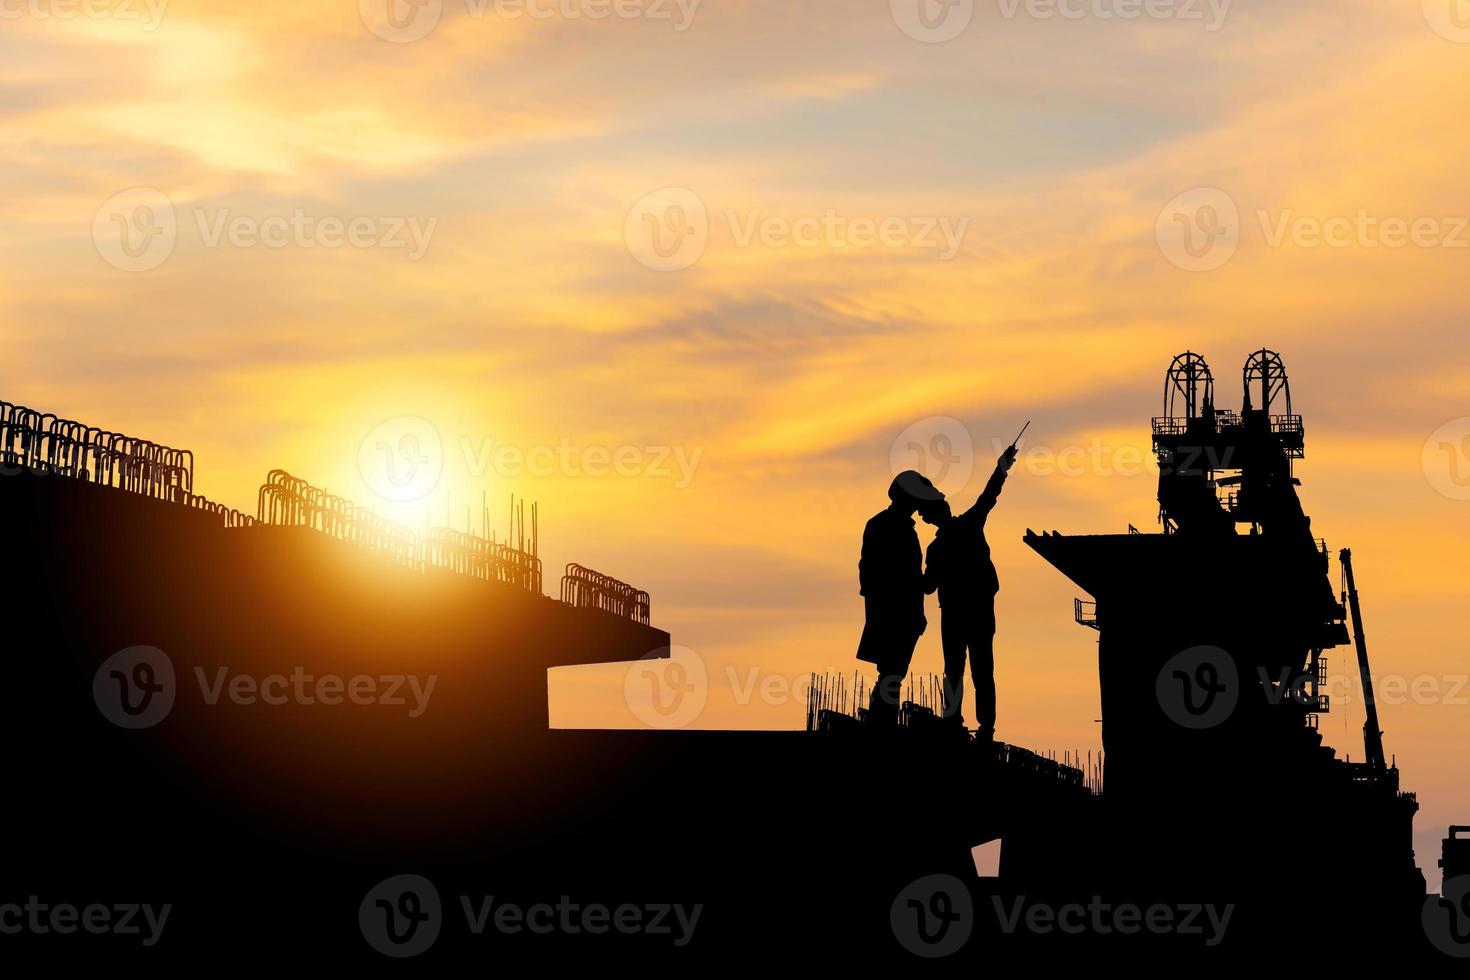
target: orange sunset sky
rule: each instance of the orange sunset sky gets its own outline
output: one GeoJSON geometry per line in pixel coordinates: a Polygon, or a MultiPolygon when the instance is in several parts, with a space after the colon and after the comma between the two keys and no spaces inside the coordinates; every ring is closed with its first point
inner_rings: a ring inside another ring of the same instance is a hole
{"type": "MultiPolygon", "coordinates": [[[[1154,0],[999,0],[702,0],[545,0],[534,8],[489,0],[170,0],[0,0],[0,398],[194,450],[200,491],[251,512],[258,484],[277,466],[412,525],[463,521],[485,490],[498,528],[512,493],[538,502],[549,587],[572,560],[649,589],[656,623],[704,660],[712,687],[697,727],[800,727],[808,673],[852,670],[862,611],[855,575],[861,531],[911,441],[939,452],[948,489],[968,505],[1016,429],[1034,419],[989,534],[1000,573],[999,738],[1044,750],[1098,747],[1095,634],[1072,623],[1073,587],[1020,543],[1025,527],[1078,532],[1157,528],[1148,433],[1171,356],[1189,347],[1211,360],[1221,405],[1239,407],[1241,362],[1263,344],[1283,352],[1308,434],[1301,495],[1319,536],[1354,550],[1376,674],[1387,745],[1421,802],[1417,856],[1431,883],[1446,824],[1470,822],[1470,664],[1465,637],[1470,573],[1470,356],[1464,338],[1470,258],[1470,5],[1457,0],[1154,0]],[[412,500],[386,500],[370,466],[381,434],[408,416],[437,479],[412,500]]],[[[554,725],[637,726],[617,669],[561,669],[551,680],[554,725]]],[[[1330,651],[1334,708],[1322,730],[1339,751],[1361,758],[1362,709],[1347,648],[1330,651]]],[[[938,630],[930,628],[915,669],[939,669],[938,630]]]]}

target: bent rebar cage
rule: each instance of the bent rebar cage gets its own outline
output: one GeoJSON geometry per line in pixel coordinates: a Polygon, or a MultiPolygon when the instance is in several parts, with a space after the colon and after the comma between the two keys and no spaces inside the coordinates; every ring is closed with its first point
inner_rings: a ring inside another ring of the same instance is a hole
{"type": "Polygon", "coordinates": [[[255,523],[283,526],[304,526],[341,540],[366,547],[376,554],[411,567],[422,567],[421,549],[418,535],[410,529],[398,526],[383,517],[344,498],[330,494],[283,470],[271,470],[259,491],[255,523]]]}
{"type": "Polygon", "coordinates": [[[253,523],[253,519],[239,511],[220,506],[194,493],[194,458],[192,452],[117,433],[0,400],[0,464],[41,474],[80,480],[202,510],[218,516],[226,527],[241,527],[253,523]]]}
{"type": "Polygon", "coordinates": [[[193,453],[116,433],[7,402],[0,402],[0,462],[40,472],[81,479],[177,503],[193,491],[193,453]]]}
{"type": "Polygon", "coordinates": [[[342,497],[332,495],[283,470],[273,470],[259,490],[256,521],[262,524],[306,527],[359,546],[404,565],[421,570],[432,567],[541,594],[543,574],[533,535],[531,550],[513,547],[488,538],[444,527],[430,528],[426,538],[342,497]]]}
{"type": "Polygon", "coordinates": [[[479,536],[445,527],[437,527],[429,530],[426,551],[426,564],[469,576],[510,585],[538,594],[542,592],[542,563],[536,554],[479,536]]]}
{"type": "Polygon", "coordinates": [[[650,597],[648,593],[597,571],[573,563],[567,565],[561,585],[561,600],[574,607],[598,609],[645,625],[650,623],[650,597]]]}

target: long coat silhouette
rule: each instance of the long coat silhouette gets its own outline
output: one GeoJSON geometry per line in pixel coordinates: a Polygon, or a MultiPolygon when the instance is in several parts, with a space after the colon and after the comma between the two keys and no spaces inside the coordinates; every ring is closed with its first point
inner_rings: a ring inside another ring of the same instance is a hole
{"type": "Polygon", "coordinates": [[[857,653],[858,659],[874,664],[879,675],[869,705],[870,718],[877,723],[890,723],[896,719],[901,684],[908,671],[916,643],[926,628],[922,553],[912,514],[921,506],[943,497],[930,481],[914,471],[906,471],[894,479],[889,489],[890,505],[870,519],[865,526],[859,569],[860,590],[865,602],[865,625],[857,653]]]}

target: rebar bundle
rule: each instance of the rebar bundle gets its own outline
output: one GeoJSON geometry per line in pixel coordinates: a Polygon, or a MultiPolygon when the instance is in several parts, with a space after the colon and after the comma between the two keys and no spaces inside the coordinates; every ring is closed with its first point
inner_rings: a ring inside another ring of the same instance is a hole
{"type": "Polygon", "coordinates": [[[255,523],[255,518],[237,509],[230,508],[199,495],[191,493],[185,493],[183,500],[186,506],[212,514],[220,518],[226,528],[250,527],[255,523]]]}
{"type": "MultiPolygon", "coordinates": [[[[260,524],[307,527],[366,548],[397,563],[420,569],[432,566],[542,594],[543,574],[539,553],[538,510],[533,503],[528,539],[524,504],[512,499],[509,543],[501,543],[488,533],[488,511],[482,503],[482,535],[442,527],[430,529],[425,537],[280,469],[271,471],[259,491],[255,517],[194,493],[194,458],[192,452],[87,425],[0,400],[0,467],[85,481],[188,507],[217,517],[225,528],[242,528],[260,524]]],[[[573,604],[605,609],[645,624],[649,622],[649,595],[584,568],[572,588],[573,604]]],[[[564,581],[563,598],[570,593],[564,581]]]]}
{"type": "Polygon", "coordinates": [[[397,563],[421,569],[433,567],[542,594],[542,565],[537,553],[536,510],[533,505],[530,550],[524,548],[524,508],[512,508],[513,528],[520,517],[522,547],[514,547],[486,537],[445,527],[431,528],[423,539],[415,532],[279,469],[271,472],[259,491],[257,519],[264,524],[307,527],[370,550],[397,563]]]}
{"type": "Polygon", "coordinates": [[[444,527],[429,530],[426,552],[427,564],[460,574],[513,586],[538,594],[542,592],[542,567],[540,559],[535,554],[480,536],[444,527]]]}
{"type": "Polygon", "coordinates": [[[6,402],[0,402],[0,461],[9,466],[20,466],[34,471],[84,480],[171,502],[181,502],[193,489],[193,453],[106,430],[6,402]]]}
{"type": "Polygon", "coordinates": [[[258,495],[257,521],[264,524],[308,527],[338,539],[361,546],[401,564],[420,567],[423,559],[419,537],[413,530],[400,526],[345,498],[328,493],[278,468],[269,474],[258,495]]]}
{"type": "Polygon", "coordinates": [[[568,564],[561,584],[561,600],[574,607],[598,609],[643,624],[650,623],[650,597],[648,593],[597,571],[575,564],[568,564]]]}

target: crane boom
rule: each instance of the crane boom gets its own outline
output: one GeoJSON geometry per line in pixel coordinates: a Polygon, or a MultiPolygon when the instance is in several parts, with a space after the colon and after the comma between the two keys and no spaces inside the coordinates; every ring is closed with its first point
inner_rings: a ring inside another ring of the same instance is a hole
{"type": "Polygon", "coordinates": [[[1345,589],[1350,608],[1357,656],[1365,698],[1366,716],[1364,727],[1364,739],[1367,762],[1374,769],[1382,770],[1386,768],[1385,754],[1370,670],[1359,597],[1355,584],[1350,549],[1342,549],[1339,555],[1344,575],[1345,589]]]}

